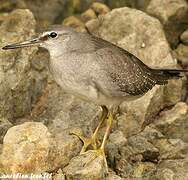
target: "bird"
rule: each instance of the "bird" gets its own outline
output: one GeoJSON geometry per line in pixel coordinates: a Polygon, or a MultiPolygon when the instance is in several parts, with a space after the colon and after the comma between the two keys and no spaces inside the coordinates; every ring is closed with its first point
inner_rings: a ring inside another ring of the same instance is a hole
{"type": "Polygon", "coordinates": [[[49,69],[56,83],[61,87],[63,91],[73,95],[83,100],[100,106],[102,110],[102,114],[100,122],[91,137],[87,138],[77,133],[73,133],[81,139],[83,144],[80,154],[87,152],[89,146],[93,148],[94,151],[105,156],[105,145],[107,141],[112,123],[113,117],[111,110],[112,107],[120,105],[123,101],[131,101],[140,98],[156,85],[166,85],[170,79],[177,79],[182,77],[181,73],[188,71],[180,69],[154,69],[145,64],[136,56],[124,49],[99,37],[95,36],[90,33],[77,32],[73,29],[69,27],[60,25],[52,25],[36,36],[35,38],[21,42],[7,45],[2,48],[4,50],[14,49],[35,46],[46,48],[50,53],[49,69]],[[97,135],[100,128],[105,121],[106,123],[106,129],[102,140],[99,145],[97,142],[97,135]]]}

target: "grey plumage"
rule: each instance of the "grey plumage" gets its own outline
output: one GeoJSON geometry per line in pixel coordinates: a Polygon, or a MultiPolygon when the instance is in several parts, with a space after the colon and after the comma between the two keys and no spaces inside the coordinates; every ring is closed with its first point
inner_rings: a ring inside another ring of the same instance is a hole
{"type": "Polygon", "coordinates": [[[184,70],[152,69],[146,65],[135,56],[127,51],[111,43],[87,33],[81,33],[73,31],[71,28],[59,26],[52,26],[44,33],[39,36],[40,46],[47,48],[49,50],[51,58],[50,63],[50,69],[57,83],[67,92],[75,95],[88,101],[91,101],[99,105],[107,105],[118,104],[125,100],[131,100],[143,95],[157,84],[162,85],[167,83],[169,79],[182,77],[179,74],[184,70]],[[50,32],[56,32],[59,36],[54,39],[49,37],[50,32]]]}

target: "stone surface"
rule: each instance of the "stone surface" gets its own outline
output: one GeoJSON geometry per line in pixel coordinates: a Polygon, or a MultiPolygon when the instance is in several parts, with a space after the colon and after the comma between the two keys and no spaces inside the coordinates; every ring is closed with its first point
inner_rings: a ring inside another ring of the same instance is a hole
{"type": "Polygon", "coordinates": [[[157,170],[152,177],[151,175],[150,178],[155,180],[159,179],[170,180],[187,180],[188,176],[187,169],[188,168],[187,159],[183,160],[179,159],[181,160],[167,160],[162,162],[158,165],[158,169],[157,170]]]}
{"type": "Polygon", "coordinates": [[[40,172],[38,173],[54,168],[54,164],[53,162],[56,157],[56,153],[55,144],[53,139],[47,128],[41,123],[33,122],[28,122],[21,125],[15,126],[9,129],[3,140],[3,150],[0,158],[4,168],[6,172],[10,172],[14,173],[19,172],[40,172]]]}
{"type": "Polygon", "coordinates": [[[104,4],[96,2],[94,2],[91,6],[92,9],[99,15],[103,15],[109,12],[110,12],[110,11],[109,7],[104,4]]]}
{"type": "Polygon", "coordinates": [[[107,170],[105,164],[104,157],[101,155],[93,151],[88,151],[88,152],[82,155],[76,157],[71,160],[68,166],[63,169],[64,172],[67,180],[72,180],[79,179],[86,180],[93,179],[97,180],[106,179],[105,177],[107,176],[107,170]]]}
{"type": "Polygon", "coordinates": [[[81,14],[81,18],[83,19],[84,22],[90,21],[89,20],[97,18],[97,16],[94,10],[90,8],[90,9],[87,10],[81,14]]]}
{"type": "Polygon", "coordinates": [[[112,9],[115,8],[125,7],[125,6],[137,9],[141,9],[141,10],[145,11],[145,9],[146,9],[148,5],[151,0],[114,0],[116,1],[112,0],[107,0],[106,2],[112,9]]]}
{"type": "MultiPolygon", "coordinates": [[[[45,82],[46,75],[42,72],[38,73],[38,71],[33,70],[30,66],[30,61],[36,52],[37,48],[33,47],[31,48],[27,48],[20,50],[20,49],[12,51],[0,51],[0,113],[0,117],[6,117],[12,121],[13,118],[21,117],[30,112],[32,108],[33,99],[36,99],[41,92],[45,82]]],[[[4,35],[0,37],[0,46],[2,47],[9,43],[13,43],[22,41],[31,37],[34,33],[35,26],[35,22],[34,18],[32,14],[29,10],[14,10],[8,17],[0,26],[0,33],[4,35]]]]}
{"type": "Polygon", "coordinates": [[[164,0],[166,1],[160,0],[151,0],[150,3],[147,8],[147,13],[151,14],[153,16],[158,18],[164,26],[164,27],[168,41],[171,43],[172,47],[175,47],[177,44],[179,39],[178,39],[181,33],[185,30],[186,26],[186,24],[188,21],[188,4],[186,0],[164,0]]]}
{"type": "Polygon", "coordinates": [[[54,176],[53,175],[53,180],[65,180],[65,176],[62,170],[60,168],[54,176]]]}
{"type": "Polygon", "coordinates": [[[175,56],[182,64],[185,68],[188,66],[188,46],[181,44],[179,44],[177,48],[174,52],[175,52],[175,56]]]}
{"type": "Polygon", "coordinates": [[[181,41],[186,45],[188,45],[188,29],[182,33],[180,37],[181,41]]]}
{"type": "Polygon", "coordinates": [[[70,16],[66,18],[65,18],[63,22],[63,25],[69,26],[75,29],[76,31],[81,32],[85,32],[86,30],[85,31],[85,26],[83,22],[78,18],[74,16],[70,16]]]}
{"type": "Polygon", "coordinates": [[[188,142],[187,130],[188,126],[188,105],[182,102],[178,102],[171,110],[164,111],[166,112],[161,113],[160,117],[155,121],[154,126],[161,131],[161,133],[167,137],[168,138],[177,139],[181,138],[184,142],[188,142]]]}
{"type": "Polygon", "coordinates": [[[13,126],[13,124],[8,121],[8,120],[4,118],[0,118],[0,143],[4,142],[3,141],[4,136],[9,128],[13,126]]]}
{"type": "Polygon", "coordinates": [[[3,148],[0,160],[6,172],[10,172],[14,173],[18,172],[27,173],[39,173],[47,171],[52,171],[59,167],[67,165],[71,158],[78,154],[81,148],[81,143],[78,138],[71,135],[65,130],[62,132],[51,133],[42,123],[36,122],[26,122],[26,123],[10,128],[4,138],[3,144],[3,148]]]}

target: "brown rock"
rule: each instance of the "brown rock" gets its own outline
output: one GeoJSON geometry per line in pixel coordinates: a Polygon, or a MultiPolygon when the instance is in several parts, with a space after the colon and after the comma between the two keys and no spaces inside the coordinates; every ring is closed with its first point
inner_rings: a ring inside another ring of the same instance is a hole
{"type": "Polygon", "coordinates": [[[1,162],[6,172],[12,173],[23,172],[21,173],[37,172],[39,173],[54,169],[56,165],[53,163],[55,158],[57,158],[56,150],[54,141],[47,129],[42,123],[32,122],[28,122],[11,128],[10,128],[4,138],[3,145],[3,150],[1,156],[1,162]]]}
{"type": "Polygon", "coordinates": [[[186,0],[164,0],[166,1],[160,0],[151,0],[149,5],[148,6],[146,11],[151,15],[158,18],[164,26],[165,32],[168,40],[174,49],[174,47],[176,47],[179,40],[179,37],[186,27],[186,22],[188,22],[188,4],[186,0]]]}
{"type": "Polygon", "coordinates": [[[188,142],[188,137],[187,133],[188,123],[187,118],[188,120],[188,105],[183,102],[179,102],[170,110],[164,111],[166,112],[161,113],[161,116],[155,121],[154,126],[164,135],[168,138],[177,139],[175,138],[179,139],[179,138],[186,142],[188,142]]]}
{"type": "Polygon", "coordinates": [[[104,157],[101,155],[95,153],[97,152],[92,151],[88,151],[88,152],[76,157],[71,160],[68,166],[63,169],[64,172],[66,176],[67,180],[73,180],[78,179],[87,180],[91,179],[96,180],[107,179],[105,178],[107,175],[107,170],[104,163],[105,163],[104,157]]]}
{"type": "Polygon", "coordinates": [[[81,14],[81,18],[83,19],[84,22],[90,21],[89,20],[97,18],[97,17],[94,10],[93,9],[89,9],[87,10],[81,14]]]}
{"type": "MultiPolygon", "coordinates": [[[[42,73],[38,73],[31,68],[30,67],[30,60],[34,55],[37,49],[36,47],[21,49],[10,51],[0,51],[0,100],[0,116],[5,117],[11,120],[12,118],[22,117],[31,111],[33,100],[34,99],[38,98],[39,94],[40,94],[45,83],[46,75],[42,73]],[[37,74],[37,76],[34,75],[37,74]]],[[[35,24],[36,24],[32,13],[28,10],[16,10],[11,13],[8,17],[1,25],[0,29],[0,33],[4,35],[0,37],[0,46],[2,47],[7,44],[12,43],[19,42],[29,38],[34,35],[35,24]]]]}
{"type": "Polygon", "coordinates": [[[187,46],[183,44],[179,44],[176,50],[175,51],[175,55],[177,59],[181,62],[184,67],[187,67],[188,65],[188,46],[187,46]]]}
{"type": "Polygon", "coordinates": [[[85,26],[83,22],[78,18],[74,16],[70,16],[70,17],[65,18],[63,22],[63,25],[69,26],[73,28],[75,28],[75,30],[81,32],[85,32],[86,30],[85,31],[85,26]]]}
{"type": "Polygon", "coordinates": [[[96,13],[96,14],[103,15],[109,12],[110,12],[110,10],[108,6],[102,3],[96,2],[92,4],[91,7],[96,13]]]}

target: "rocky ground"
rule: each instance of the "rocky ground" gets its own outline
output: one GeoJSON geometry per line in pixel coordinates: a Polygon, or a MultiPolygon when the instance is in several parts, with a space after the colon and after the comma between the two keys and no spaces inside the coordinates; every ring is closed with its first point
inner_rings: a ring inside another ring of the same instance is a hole
{"type": "MultiPolygon", "coordinates": [[[[109,174],[104,164],[104,159],[91,151],[83,155],[79,155],[83,143],[71,133],[77,131],[89,137],[98,124],[101,113],[100,108],[82,101],[62,92],[61,88],[54,82],[48,71],[48,63],[49,55],[46,50],[34,47],[9,51],[0,51],[0,173],[52,173],[51,179],[58,180],[89,180],[100,180],[104,179],[115,180],[127,179],[132,180],[188,180],[188,117],[187,80],[186,76],[178,80],[171,80],[168,85],[155,87],[141,98],[132,102],[124,102],[114,113],[114,122],[106,149],[107,160],[109,168],[109,174]],[[88,164],[88,160],[94,156],[95,158],[88,164]]],[[[108,0],[93,3],[93,0],[56,0],[52,1],[48,0],[35,0],[31,1],[23,0],[2,0],[0,4],[0,47],[12,42],[19,42],[32,36],[43,27],[56,23],[72,26],[78,31],[89,32],[118,45],[134,54],[151,67],[172,68],[181,68],[188,69],[188,4],[186,0],[115,0],[108,0]]],[[[105,127],[102,127],[100,134],[102,135],[105,127]]]]}

